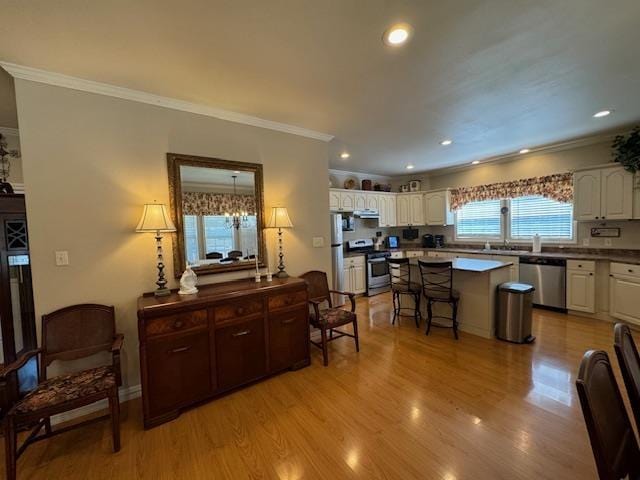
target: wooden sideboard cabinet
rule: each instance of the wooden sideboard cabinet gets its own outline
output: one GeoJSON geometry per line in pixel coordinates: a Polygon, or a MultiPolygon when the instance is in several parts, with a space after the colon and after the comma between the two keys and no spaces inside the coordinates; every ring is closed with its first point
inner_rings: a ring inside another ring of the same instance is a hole
{"type": "Polygon", "coordinates": [[[231,390],[282,371],[299,369],[310,364],[307,284],[301,278],[289,278],[257,283],[250,279],[200,287],[200,291],[195,295],[183,296],[173,293],[169,296],[157,298],[148,293],[138,299],[138,324],[142,387],[144,426],[150,428],[177,417],[183,409],[231,390]]]}

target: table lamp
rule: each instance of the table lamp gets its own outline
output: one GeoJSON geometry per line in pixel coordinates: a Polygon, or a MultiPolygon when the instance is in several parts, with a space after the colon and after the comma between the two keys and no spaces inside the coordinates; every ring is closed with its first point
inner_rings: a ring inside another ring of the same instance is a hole
{"type": "Polygon", "coordinates": [[[170,294],[170,290],[166,288],[167,281],[164,274],[164,268],[162,244],[162,233],[171,232],[175,232],[176,228],[168,213],[166,205],[154,203],[152,204],[145,204],[142,216],[136,228],[136,232],[141,233],[155,232],[157,260],[158,278],[156,284],[159,288],[154,292],[155,296],[165,296],[170,294]]]}
{"type": "Polygon", "coordinates": [[[287,278],[289,276],[285,270],[285,266],[283,260],[284,255],[283,253],[282,232],[282,228],[292,228],[293,226],[286,207],[273,207],[269,221],[266,228],[278,228],[278,235],[279,257],[278,271],[274,276],[278,278],[287,278]]]}

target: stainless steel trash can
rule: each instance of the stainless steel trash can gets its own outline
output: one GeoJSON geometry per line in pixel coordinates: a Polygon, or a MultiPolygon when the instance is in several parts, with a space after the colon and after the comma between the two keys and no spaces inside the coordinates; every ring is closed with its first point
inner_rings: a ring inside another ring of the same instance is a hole
{"type": "Polygon", "coordinates": [[[498,288],[498,307],[496,327],[496,334],[497,338],[508,341],[518,343],[531,343],[536,339],[531,335],[532,327],[532,300],[534,289],[532,285],[516,282],[509,282],[500,285],[498,288]]]}

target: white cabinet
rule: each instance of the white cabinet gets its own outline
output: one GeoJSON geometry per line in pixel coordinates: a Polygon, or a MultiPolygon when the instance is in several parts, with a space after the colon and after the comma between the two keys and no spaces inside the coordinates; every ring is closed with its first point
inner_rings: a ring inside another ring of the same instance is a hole
{"type": "Polygon", "coordinates": [[[399,226],[417,226],[424,225],[424,198],[422,193],[414,193],[410,194],[399,194],[396,199],[397,205],[396,211],[397,213],[396,224],[399,226]]]}
{"type": "Polygon", "coordinates": [[[449,194],[448,190],[443,190],[441,191],[429,192],[425,194],[425,221],[426,225],[453,225],[453,214],[450,209],[449,198],[449,194]]]}
{"type": "Polygon", "coordinates": [[[633,218],[633,175],[622,167],[609,167],[578,171],[574,175],[574,219],[583,221],[607,219],[612,220],[629,219],[633,218]]]}
{"type": "Polygon", "coordinates": [[[424,251],[420,250],[409,250],[405,252],[405,257],[408,258],[416,258],[424,256],[424,251]]]}
{"type": "Polygon", "coordinates": [[[609,303],[611,316],[617,318],[639,325],[640,325],[640,292],[640,265],[635,265],[612,262],[610,266],[610,277],[609,281],[610,293],[609,303]]]}
{"type": "Polygon", "coordinates": [[[601,173],[601,219],[629,219],[633,218],[633,174],[620,167],[615,168],[603,169],[601,173]]]}
{"type": "Polygon", "coordinates": [[[378,197],[379,225],[381,227],[391,227],[396,226],[396,199],[395,195],[389,194],[379,194],[378,197]]]}
{"type": "Polygon", "coordinates": [[[365,208],[368,210],[372,210],[379,211],[379,198],[380,198],[379,194],[369,193],[371,194],[366,194],[366,203],[365,208]]]}
{"type": "Polygon", "coordinates": [[[595,275],[596,263],[593,261],[585,261],[567,260],[566,283],[566,303],[567,309],[572,310],[591,313],[595,313],[595,275]]]}
{"type": "MultiPolygon", "coordinates": [[[[330,189],[329,196],[329,203],[331,211],[340,211],[351,212],[355,210],[356,197],[356,193],[354,191],[334,189],[330,189]]],[[[362,193],[361,201],[364,202],[364,196],[362,193]]]]}
{"type": "Polygon", "coordinates": [[[349,257],[344,259],[343,279],[344,291],[351,292],[357,294],[366,293],[366,271],[365,256],[357,256],[355,257],[349,257]]]}
{"type": "Polygon", "coordinates": [[[359,211],[366,210],[367,208],[367,195],[363,192],[354,192],[354,206],[353,210],[355,211],[359,211]]]}

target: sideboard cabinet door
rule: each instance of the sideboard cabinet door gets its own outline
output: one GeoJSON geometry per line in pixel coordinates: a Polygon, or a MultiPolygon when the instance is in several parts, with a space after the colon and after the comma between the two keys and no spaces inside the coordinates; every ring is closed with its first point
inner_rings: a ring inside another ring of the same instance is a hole
{"type": "Polygon", "coordinates": [[[175,410],[211,395],[213,389],[211,371],[211,360],[210,343],[208,330],[179,336],[173,336],[148,342],[146,348],[146,362],[154,368],[148,368],[148,388],[147,397],[152,415],[168,411],[175,410]]]}
{"type": "Polygon", "coordinates": [[[269,320],[269,350],[270,372],[276,372],[291,367],[295,368],[307,365],[309,356],[308,351],[309,346],[308,309],[306,305],[304,307],[295,309],[288,312],[271,313],[269,320]]]}
{"type": "Polygon", "coordinates": [[[218,379],[219,390],[224,390],[240,386],[266,374],[266,359],[264,321],[263,316],[255,319],[234,324],[217,329],[215,333],[218,379]]]}

